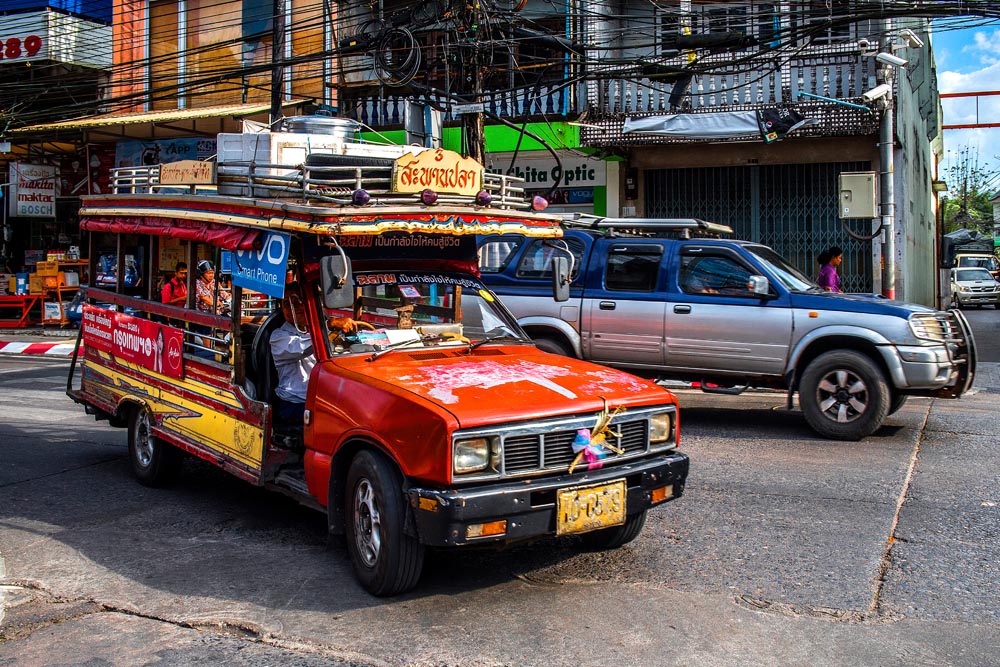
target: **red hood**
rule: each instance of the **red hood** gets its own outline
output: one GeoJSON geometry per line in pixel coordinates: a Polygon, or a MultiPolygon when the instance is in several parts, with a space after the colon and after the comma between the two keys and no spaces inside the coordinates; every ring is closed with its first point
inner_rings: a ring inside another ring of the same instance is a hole
{"type": "Polygon", "coordinates": [[[336,358],[335,363],[369,378],[414,393],[452,413],[463,428],[504,421],[601,410],[606,398],[608,407],[654,405],[674,402],[673,394],[651,382],[621,371],[570,358],[544,353],[526,346],[477,348],[470,356],[458,351],[423,350],[391,352],[371,362],[365,361],[366,355],[336,358]]]}

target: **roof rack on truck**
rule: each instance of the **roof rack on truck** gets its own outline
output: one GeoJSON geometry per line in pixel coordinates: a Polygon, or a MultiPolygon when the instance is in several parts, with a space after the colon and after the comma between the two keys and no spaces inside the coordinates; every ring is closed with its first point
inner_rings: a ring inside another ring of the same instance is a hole
{"type": "Polygon", "coordinates": [[[733,233],[732,227],[695,218],[616,218],[579,213],[565,214],[562,221],[565,227],[615,231],[631,231],[643,233],[668,233],[689,239],[692,235],[703,236],[716,236],[733,233]]]}
{"type": "MultiPolygon", "coordinates": [[[[177,193],[178,186],[192,194],[212,194],[267,199],[297,200],[307,205],[361,206],[370,205],[428,205],[432,204],[489,207],[495,209],[533,209],[533,198],[526,196],[521,178],[487,172],[474,160],[451,154],[442,162],[440,149],[366,142],[337,126],[337,132],[324,134],[287,131],[252,133],[220,133],[217,137],[218,154],[209,160],[117,168],[111,171],[113,194],[148,194],[177,193]],[[436,157],[437,163],[429,163],[428,154],[436,157]]],[[[354,122],[347,119],[328,119],[337,121],[354,122]]]]}

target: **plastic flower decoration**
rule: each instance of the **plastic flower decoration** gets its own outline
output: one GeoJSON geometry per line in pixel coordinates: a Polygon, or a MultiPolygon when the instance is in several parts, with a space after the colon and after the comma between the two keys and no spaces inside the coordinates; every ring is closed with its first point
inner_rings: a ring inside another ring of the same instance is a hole
{"type": "Polygon", "coordinates": [[[587,464],[587,470],[600,469],[603,465],[602,459],[610,452],[620,455],[624,454],[624,450],[610,443],[607,439],[609,435],[621,439],[621,434],[610,429],[610,423],[618,415],[625,412],[625,408],[621,407],[616,408],[612,411],[608,410],[607,401],[604,399],[604,409],[599,413],[597,421],[593,429],[579,429],[572,443],[572,448],[576,456],[569,468],[569,473],[573,474],[575,467],[582,462],[587,464]]]}

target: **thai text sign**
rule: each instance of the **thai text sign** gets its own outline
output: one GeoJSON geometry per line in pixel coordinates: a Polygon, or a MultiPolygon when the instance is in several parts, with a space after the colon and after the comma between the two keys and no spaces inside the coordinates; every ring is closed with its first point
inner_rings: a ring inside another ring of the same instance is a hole
{"type": "Polygon", "coordinates": [[[424,151],[416,155],[405,155],[395,161],[393,172],[393,191],[413,194],[428,188],[439,193],[451,193],[474,196],[482,189],[483,177],[483,166],[471,158],[464,158],[456,153],[442,149],[424,151]]]}
{"type": "Polygon", "coordinates": [[[182,185],[215,184],[215,163],[196,160],[182,160],[177,162],[168,163],[160,165],[160,185],[182,185]]]}
{"type": "Polygon", "coordinates": [[[262,235],[262,247],[258,250],[238,250],[233,253],[232,280],[234,285],[260,292],[276,298],[283,298],[290,244],[290,235],[269,231],[262,235]]]}
{"type": "Polygon", "coordinates": [[[35,165],[12,161],[10,179],[10,215],[16,217],[55,218],[56,179],[56,167],[49,165],[35,165]]]}
{"type": "Polygon", "coordinates": [[[154,372],[177,378],[183,377],[183,330],[87,304],[83,307],[82,330],[83,339],[86,345],[109,353],[126,361],[137,364],[154,372]]]}

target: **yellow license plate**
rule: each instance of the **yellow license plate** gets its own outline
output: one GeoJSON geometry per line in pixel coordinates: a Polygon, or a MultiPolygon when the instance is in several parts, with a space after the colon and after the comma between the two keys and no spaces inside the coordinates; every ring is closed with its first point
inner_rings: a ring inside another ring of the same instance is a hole
{"type": "Polygon", "coordinates": [[[606,527],[624,524],[626,516],[626,483],[624,479],[607,484],[567,489],[558,491],[556,535],[562,535],[586,532],[606,527]]]}

